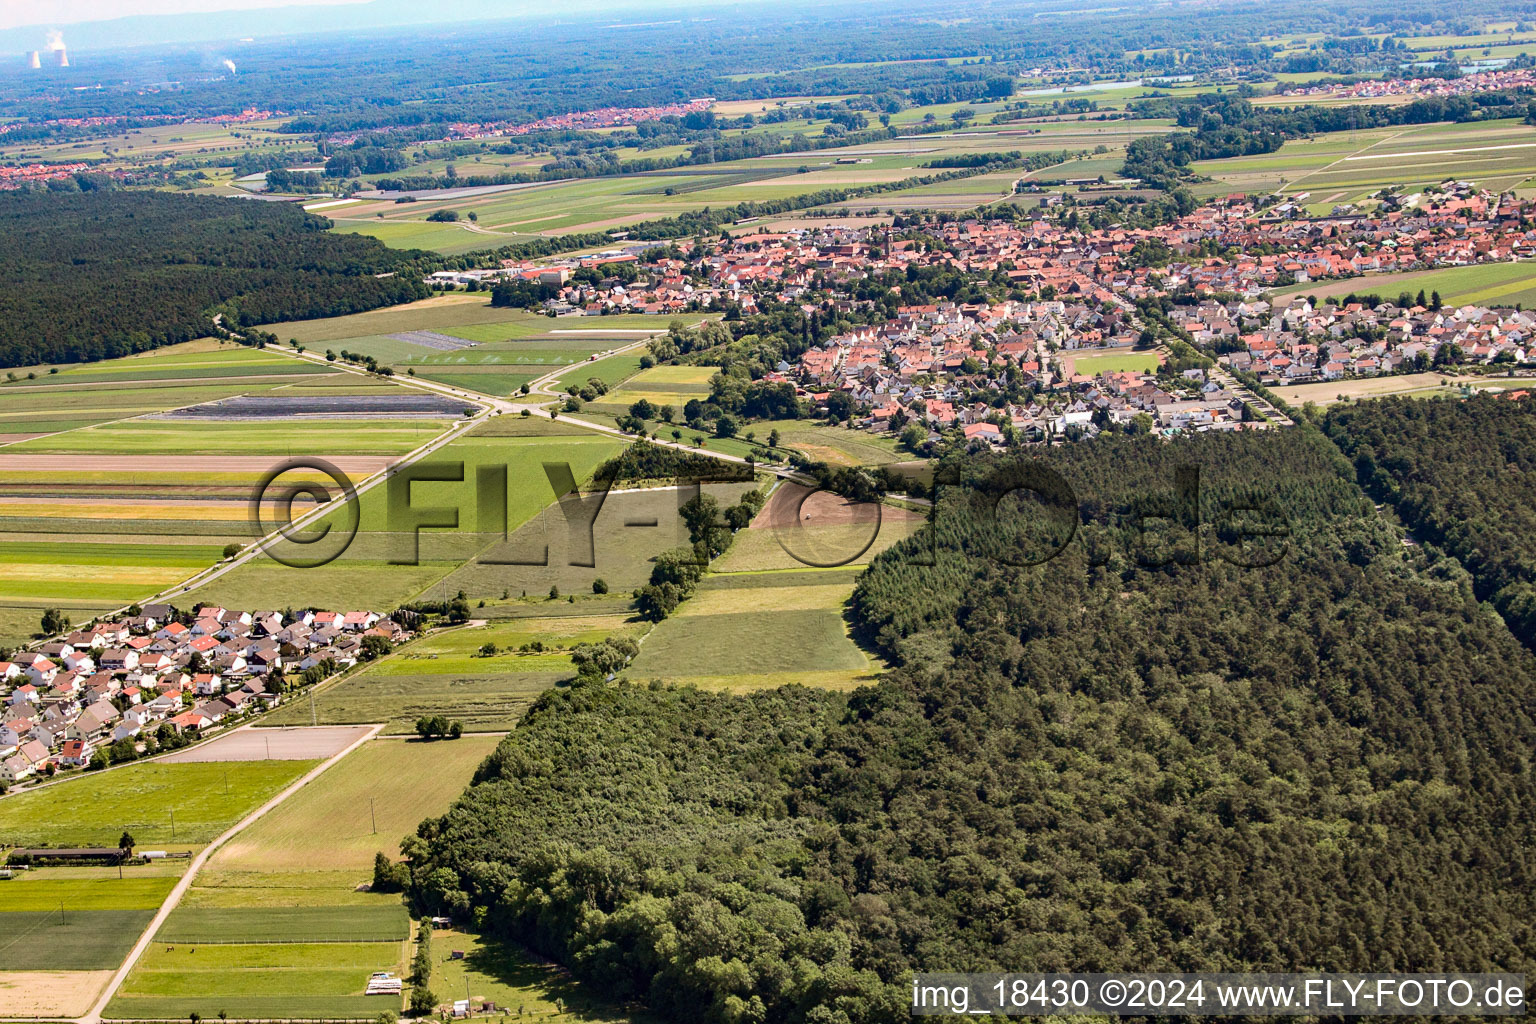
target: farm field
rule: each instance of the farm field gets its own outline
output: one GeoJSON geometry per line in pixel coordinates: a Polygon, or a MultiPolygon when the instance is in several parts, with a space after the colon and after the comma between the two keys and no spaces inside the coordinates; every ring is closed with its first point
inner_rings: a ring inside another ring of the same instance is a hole
{"type": "Polygon", "coordinates": [[[119,1019],[185,1019],[193,1012],[209,1020],[222,1013],[232,1018],[372,1018],[387,1010],[398,1011],[402,1002],[398,996],[363,996],[370,974],[380,970],[404,971],[407,942],[290,942],[222,944],[153,944],[130,974],[122,989],[107,1008],[106,1016],[119,1019]]]}
{"type": "Polygon", "coordinates": [[[1310,139],[1287,142],[1275,153],[1196,163],[1190,166],[1198,173],[1217,179],[1198,191],[1210,196],[1233,190],[1307,192],[1308,209],[1315,213],[1325,213],[1338,203],[1359,203],[1384,187],[1398,187],[1409,193],[1450,178],[1469,180],[1492,191],[1512,189],[1536,174],[1536,128],[1509,119],[1470,123],[1448,123],[1330,133],[1310,139]]]}
{"type": "Polygon", "coordinates": [[[1335,281],[1322,281],[1276,289],[1276,296],[1305,295],[1322,299],[1343,297],[1349,294],[1376,294],[1391,302],[1403,291],[1416,295],[1421,289],[1428,295],[1438,291],[1445,305],[1536,306],[1536,263],[1505,262],[1404,273],[1371,275],[1335,281]]]}
{"type": "MultiPolygon", "coordinates": [[[[387,734],[412,734],[417,717],[442,713],[460,721],[471,732],[510,728],[536,696],[561,680],[574,677],[573,669],[513,672],[499,667],[475,675],[401,674],[387,676],[351,677],[315,696],[316,717],[320,724],[385,721],[387,734]]],[[[309,709],[296,704],[273,713],[272,724],[296,724],[310,720],[309,709]]]]}
{"type": "MultiPolygon", "coordinates": [[[[436,632],[412,642],[389,656],[322,688],[313,695],[313,711],[307,702],[290,704],[273,712],[266,721],[275,725],[330,723],[386,722],[386,734],[411,734],[418,717],[440,714],[462,722],[468,733],[510,729],[543,690],[574,678],[569,649],[610,636],[643,634],[646,626],[632,615],[626,590],[638,581],[614,586],[614,596],[596,597],[587,588],[567,592],[581,595],[574,601],[544,597],[548,584],[525,599],[518,589],[507,589],[498,581],[484,608],[476,608],[474,614],[486,622],[436,632]],[[479,653],[487,643],[496,647],[493,655],[479,653]]],[[[383,831],[367,848],[368,856],[399,838],[383,831]]],[[[417,751],[419,757],[449,756],[451,752],[436,744],[417,751]]],[[[668,491],[662,514],[676,515],[676,497],[668,491]]],[[[648,555],[634,559],[645,567],[634,575],[637,581],[649,574],[648,555]]],[[[447,585],[473,585],[455,574],[447,585]]],[[[659,545],[651,553],[674,545],[659,545]]]]}
{"type": "MultiPolygon", "coordinates": [[[[594,580],[602,578],[613,595],[625,594],[648,581],[652,560],[658,553],[688,544],[687,532],[677,513],[678,506],[693,496],[694,488],[669,486],[644,488],[616,487],[603,499],[594,519],[590,516],[597,499],[589,494],[585,510],[570,502],[551,504],[513,533],[505,543],[495,545],[453,571],[441,584],[450,593],[464,590],[469,599],[493,604],[506,598],[544,598],[552,585],[583,602],[591,599],[594,580]]],[[[754,484],[748,482],[700,484],[703,493],[714,495],[723,505],[733,503],[754,484]]]]}
{"type": "Polygon", "coordinates": [[[447,927],[433,932],[434,955],[441,949],[465,953],[462,960],[436,955],[432,977],[432,989],[444,999],[468,997],[476,1007],[488,1001],[517,1018],[531,1017],[545,1024],[626,1024],[650,1021],[648,1016],[623,1013],[593,997],[591,986],[580,985],[558,966],[512,945],[447,927]]]}
{"type": "Polygon", "coordinates": [[[223,944],[374,942],[402,941],[409,936],[410,921],[404,906],[396,899],[392,905],[353,907],[179,907],[170,914],[155,936],[156,943],[223,944]]]}
{"type": "Polygon", "coordinates": [[[270,760],[322,760],[337,755],[368,733],[366,727],[284,729],[238,729],[206,743],[200,744],[160,757],[161,764],[270,760]]]}
{"type": "Polygon", "coordinates": [[[357,479],[381,470],[394,459],[441,433],[449,419],[424,417],[307,419],[275,418],[302,409],[339,409],[366,396],[388,402],[423,392],[276,353],[206,339],[113,360],[74,366],[0,386],[0,621],[0,643],[29,638],[45,607],[59,608],[76,621],[148,598],[215,564],[227,545],[250,542],[248,499],[264,472],[289,455],[321,455],[357,479]],[[156,416],[218,401],[231,418],[184,420],[156,416]],[[229,401],[238,397],[257,418],[244,418],[229,401]],[[258,403],[270,400],[281,407],[265,418],[258,403]]]}
{"type": "Polygon", "coordinates": [[[851,594],[857,570],[803,570],[708,575],[690,600],[651,631],[629,670],[629,677],[737,691],[772,687],[792,683],[847,690],[868,682],[882,667],[852,643],[843,618],[843,606],[851,594]]]}
{"type": "Polygon", "coordinates": [[[560,420],[552,420],[546,415],[502,415],[498,414],[482,421],[469,431],[469,437],[538,437],[571,436],[590,437],[594,433],[589,429],[560,420]]]}
{"type": "Polygon", "coordinates": [[[815,420],[800,419],[766,421],[750,424],[759,443],[765,444],[770,433],[776,429],[780,434],[780,447],[793,449],[812,459],[835,465],[887,465],[902,461],[906,457],[897,450],[897,439],[815,420]]]}
{"type": "MultiPolygon", "coordinates": [[[[316,349],[372,357],[401,374],[486,394],[509,397],[534,378],[568,365],[585,382],[581,368],[591,360],[666,330],[675,318],[640,315],[546,317],[526,311],[492,307],[486,292],[452,293],[397,307],[325,320],[278,325],[277,329],[316,349]]],[[[692,314],[683,322],[697,322],[702,317],[692,314]]]]}
{"type": "Polygon", "coordinates": [[[479,764],[498,744],[498,737],[467,735],[459,739],[430,742],[377,739],[364,744],[331,767],[316,783],[304,788],[220,849],[206,867],[212,873],[299,871],[321,865],[327,870],[350,870],[365,878],[371,872],[375,853],[382,850],[393,858],[398,857],[398,841],[426,818],[443,812],[460,794],[479,764]]]}
{"type": "Polygon", "coordinates": [[[150,761],[100,773],[86,774],[38,789],[0,798],[0,845],[114,845],[124,830],[130,831],[141,846],[151,848],[165,844],[207,843],[315,765],[316,761],[271,761],[226,763],[162,764],[150,761]]]}
{"type": "Polygon", "coordinates": [[[0,1016],[48,1019],[82,1016],[87,1013],[114,972],[110,969],[90,971],[40,970],[34,971],[0,970],[0,1016]]]}
{"type": "Polygon", "coordinates": [[[85,971],[116,970],[155,914],[155,907],[136,910],[102,910],[57,907],[47,911],[0,912],[0,925],[5,928],[0,944],[5,970],[21,972],[58,970],[85,971]]]}
{"type": "Polygon", "coordinates": [[[1500,383],[1483,378],[1456,377],[1436,372],[1414,374],[1382,376],[1338,381],[1328,381],[1296,385],[1276,386],[1271,389],[1277,396],[1292,406],[1299,407],[1309,401],[1321,406],[1331,405],[1341,397],[1345,400],[1393,395],[1413,395],[1423,397],[1458,395],[1462,386],[1477,386],[1488,383],[1500,383]]]}
{"type": "Polygon", "coordinates": [[[663,365],[644,370],[627,379],[620,387],[583,406],[582,412],[588,414],[604,414],[611,417],[624,416],[631,404],[643,398],[658,406],[669,405],[674,408],[674,420],[680,424],[683,419],[683,406],[691,399],[706,400],[710,394],[709,381],[718,372],[718,368],[705,366],[675,366],[663,365]]]}
{"type": "Polygon", "coordinates": [[[125,868],[123,878],[115,867],[38,867],[0,884],[4,902],[0,920],[0,1015],[19,1014],[42,1016],[65,1013],[97,993],[106,979],[100,972],[117,968],[185,869],[185,860],[170,860],[125,868]]]}
{"type": "Polygon", "coordinates": [[[119,153],[166,155],[228,151],[232,161],[235,153],[291,145],[292,137],[275,131],[283,119],[273,119],[237,124],[197,123],[150,125],[96,138],[85,142],[43,145],[33,141],[0,147],[0,159],[35,159],[47,156],[53,159],[99,159],[109,150],[119,153]]]}
{"type": "Polygon", "coordinates": [[[23,873],[4,884],[4,912],[55,912],[61,907],[104,910],[137,910],[158,908],[175,885],[182,863],[161,862],[177,870],[173,871],[158,870],[161,864],[129,867],[127,877],[119,878],[116,869],[94,868],[41,868],[23,873]]]}
{"type": "Polygon", "coordinates": [[[205,911],[216,921],[221,910],[241,915],[259,907],[272,913],[252,919],[269,921],[311,919],[309,935],[326,926],[327,914],[351,922],[349,936],[378,935],[380,926],[399,929],[405,918],[398,895],[368,892],[362,884],[371,880],[374,854],[381,851],[398,857],[398,842],[426,818],[442,813],[458,796],[478,765],[500,742],[497,736],[467,735],[454,741],[375,740],[358,748],[216,853],[187,892],[182,909],[205,911]]]}
{"type": "Polygon", "coordinates": [[[398,841],[423,819],[444,812],[499,740],[491,735],[441,741],[373,740],[358,747],[215,853],[110,1006],[108,1016],[132,1019],[218,1015],[263,1018],[372,1018],[401,1006],[399,997],[364,997],[368,975],[385,969],[404,974],[411,924],[399,895],[365,892],[377,851],[398,857],[398,841]]]}
{"type": "MultiPolygon", "coordinates": [[[[401,499],[396,520],[391,523],[389,486],[378,486],[359,495],[358,534],[340,558],[317,568],[289,567],[263,555],[177,598],[188,605],[198,600],[234,607],[255,607],[271,600],[265,595],[282,593],[288,601],[324,608],[355,606],[362,597],[382,610],[390,610],[441,582],[447,574],[539,513],[557,498],[543,468],[545,462],[568,467],[578,485],[589,478],[598,465],[622,449],[622,441],[589,433],[582,436],[465,436],[438,450],[421,464],[423,472],[441,472],[458,479],[412,482],[409,509],[401,499]],[[488,496],[487,521],[479,522],[481,469],[495,471],[505,466],[507,491],[500,505],[488,496]],[[453,528],[420,530],[419,539],[412,529],[408,510],[432,512],[454,520],[453,528]]],[[[351,512],[341,511],[329,518],[337,528],[347,526],[351,512]]]]}
{"type": "MultiPolygon", "coordinates": [[[[25,390],[32,387],[69,388],[90,384],[139,383],[147,381],[205,381],[211,378],[251,378],[296,377],[331,374],[335,371],[319,365],[303,363],[274,352],[210,338],[197,340],[103,361],[60,365],[36,380],[7,381],[0,390],[25,390]]],[[[12,371],[23,378],[28,369],[12,371]]]]}
{"type": "Polygon", "coordinates": [[[597,360],[576,365],[550,383],[556,391],[569,384],[584,384],[589,378],[597,377],[611,390],[641,371],[640,360],[642,353],[638,351],[604,357],[597,360]]]}
{"type": "MultiPolygon", "coordinates": [[[[1166,122],[1139,122],[1129,125],[1071,121],[994,128],[983,125],[833,150],[775,154],[712,164],[609,177],[545,182],[508,190],[420,196],[417,202],[401,205],[390,199],[372,199],[326,210],[338,230],[370,234],[392,246],[429,248],[451,254],[498,247],[534,235],[554,235],[617,228],[639,221],[742,202],[793,198],[820,191],[891,183],[942,172],[923,165],[935,157],[993,151],[1090,150],[1101,144],[1116,149],[1138,134],[1166,129],[1166,122]],[[463,218],[456,223],[428,223],[426,216],[450,208],[463,218]]],[[[1012,184],[998,179],[973,187],[963,179],[937,187],[927,196],[896,191],[854,199],[845,204],[946,208],[974,196],[982,200],[1002,197],[1012,184]]],[[[912,107],[892,115],[893,125],[921,124],[927,115],[947,120],[963,106],[975,111],[979,121],[1002,109],[1001,103],[973,102],[912,107]]],[[[815,120],[756,125],[751,134],[820,133],[826,122],[815,120]]],[[[1123,90],[1126,99],[1149,91],[1132,86],[1123,90]]],[[[663,155],[663,150],[647,150],[645,155],[663,155]]]]}
{"type": "Polygon", "coordinates": [[[489,292],[448,292],[415,302],[332,318],[288,322],[272,325],[269,329],[285,341],[292,337],[311,349],[340,348],[350,339],[383,337],[415,331],[432,331],[472,340],[482,340],[461,332],[486,332],[486,340],[515,340],[566,332],[666,329],[672,318],[635,315],[600,317],[573,316],[553,318],[518,309],[491,306],[489,292]]]}
{"type": "Polygon", "coordinates": [[[17,378],[0,384],[0,444],[8,444],[31,435],[71,430],[94,424],[153,414],[242,394],[263,394],[307,384],[361,379],[275,353],[206,339],[103,362],[7,370],[17,378]]]}
{"type": "Polygon", "coordinates": [[[200,422],[193,427],[183,421],[138,419],[84,427],[80,429],[10,445],[4,451],[58,454],[175,454],[188,452],[188,430],[196,429],[198,453],[270,454],[276,457],[311,454],[321,447],[328,454],[401,455],[431,440],[448,426],[447,420],[335,420],[200,422]]]}
{"type": "Polygon", "coordinates": [[[890,504],[879,506],[879,520],[873,516],[873,506],[853,505],[828,492],[814,492],[798,484],[786,483],[779,486],[746,530],[737,531],[729,549],[712,565],[716,573],[758,572],[835,565],[863,566],[892,545],[915,532],[926,520],[919,514],[890,504]]]}

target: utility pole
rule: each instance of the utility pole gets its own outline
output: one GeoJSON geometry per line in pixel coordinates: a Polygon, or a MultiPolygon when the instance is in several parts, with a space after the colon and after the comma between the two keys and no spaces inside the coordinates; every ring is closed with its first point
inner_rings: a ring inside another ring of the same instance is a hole
{"type": "Polygon", "coordinates": [[[377,832],[376,817],[374,809],[374,798],[370,796],[370,815],[372,826],[372,831],[376,836],[377,832]]]}
{"type": "Polygon", "coordinates": [[[174,843],[175,838],[175,832],[174,809],[170,809],[171,832],[171,836],[174,843]]]}

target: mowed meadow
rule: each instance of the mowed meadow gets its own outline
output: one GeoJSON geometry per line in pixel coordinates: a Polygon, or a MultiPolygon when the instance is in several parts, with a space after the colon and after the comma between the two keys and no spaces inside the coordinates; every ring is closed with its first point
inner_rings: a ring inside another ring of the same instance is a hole
{"type": "Polygon", "coordinates": [[[293,456],[320,456],[359,482],[441,434],[462,415],[462,403],[441,401],[437,409],[420,412],[421,393],[392,382],[271,351],[205,340],[105,362],[24,371],[0,390],[0,644],[25,639],[36,632],[43,608],[59,608],[74,622],[152,597],[217,564],[228,545],[246,545],[254,539],[249,502],[265,472],[293,456]]]}

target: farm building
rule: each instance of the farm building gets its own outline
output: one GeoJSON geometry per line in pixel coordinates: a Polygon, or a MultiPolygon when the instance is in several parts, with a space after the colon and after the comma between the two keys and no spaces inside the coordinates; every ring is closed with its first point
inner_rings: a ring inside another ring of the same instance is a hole
{"type": "Polygon", "coordinates": [[[95,862],[115,864],[121,861],[125,855],[125,851],[115,847],[84,847],[80,848],[18,848],[10,853],[9,860],[13,863],[65,862],[76,863],[88,863],[95,862]]]}

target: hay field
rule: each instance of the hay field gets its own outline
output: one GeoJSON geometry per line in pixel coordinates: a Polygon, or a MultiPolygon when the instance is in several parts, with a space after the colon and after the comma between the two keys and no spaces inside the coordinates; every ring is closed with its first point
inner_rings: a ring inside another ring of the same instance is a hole
{"type": "Polygon", "coordinates": [[[8,845],[115,845],[123,830],[130,830],[141,846],[152,848],[167,843],[207,843],[310,769],[317,761],[269,761],[230,763],[162,764],[153,761],[133,764],[109,772],[83,774],[49,786],[0,798],[0,843],[8,845]]]}
{"type": "Polygon", "coordinates": [[[321,864],[328,870],[351,870],[363,877],[370,875],[375,853],[381,850],[398,858],[398,841],[424,819],[442,813],[463,791],[478,764],[496,748],[499,737],[467,735],[459,739],[427,743],[413,740],[373,740],[353,752],[219,850],[207,867],[214,872],[244,872],[295,871],[321,864]]]}
{"type": "Polygon", "coordinates": [[[797,683],[844,690],[869,682],[883,667],[851,641],[842,609],[851,593],[857,571],[844,569],[784,571],[707,576],[694,596],[647,635],[627,675],[635,681],[654,679],[715,689],[739,691],[797,683]]]}
{"type": "Polygon", "coordinates": [[[113,970],[76,971],[43,970],[35,971],[0,970],[0,1017],[30,1017],[46,1019],[82,1016],[87,1012],[113,975],[113,970]]]}

